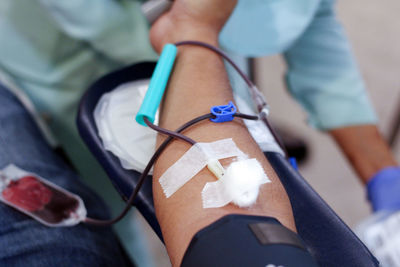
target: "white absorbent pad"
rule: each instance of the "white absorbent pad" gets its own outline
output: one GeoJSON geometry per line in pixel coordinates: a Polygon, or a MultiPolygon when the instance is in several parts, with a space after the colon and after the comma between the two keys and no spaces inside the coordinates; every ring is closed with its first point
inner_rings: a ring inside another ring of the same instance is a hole
{"type": "MultiPolygon", "coordinates": [[[[115,155],[120,159],[122,166],[126,169],[134,169],[142,173],[155,150],[156,138],[157,133],[149,128],[141,126],[134,120],[146,93],[149,81],[147,80],[142,80],[124,84],[120,86],[111,92],[103,95],[96,106],[94,113],[95,122],[98,130],[98,133],[102,140],[104,147],[115,155]]],[[[156,123],[159,117],[156,116],[156,123]]]]}
{"type": "MultiPolygon", "coordinates": [[[[120,159],[122,166],[126,169],[134,169],[142,173],[155,150],[156,137],[157,133],[149,128],[139,125],[135,120],[136,115],[144,98],[148,85],[149,80],[141,80],[118,86],[115,90],[103,95],[96,106],[94,113],[95,122],[98,130],[98,133],[102,140],[104,147],[115,155],[120,159]]],[[[284,154],[278,146],[269,130],[262,121],[254,121],[244,120],[251,134],[260,147],[264,152],[271,151],[284,154]]],[[[255,113],[249,105],[237,95],[235,95],[235,101],[240,112],[254,115],[255,113]]],[[[155,123],[157,124],[158,116],[155,123]]]]}
{"type": "Polygon", "coordinates": [[[167,198],[174,194],[174,193],[192,178],[206,166],[208,162],[226,158],[237,157],[245,158],[246,156],[236,145],[232,139],[224,139],[209,143],[197,143],[190,148],[183,156],[164,172],[164,174],[160,177],[159,181],[167,198]]]}

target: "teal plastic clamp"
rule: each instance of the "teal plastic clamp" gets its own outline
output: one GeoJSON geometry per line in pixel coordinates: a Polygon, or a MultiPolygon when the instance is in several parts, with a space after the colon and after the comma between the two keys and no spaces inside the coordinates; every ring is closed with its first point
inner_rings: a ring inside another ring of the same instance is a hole
{"type": "Polygon", "coordinates": [[[143,126],[147,126],[144,121],[145,116],[149,121],[153,123],[155,119],[155,115],[160,104],[162,98],[170,76],[175,60],[177,52],[177,47],[172,44],[166,44],[163,49],[154,71],[152,76],[145,96],[141,106],[136,116],[136,121],[143,126]]]}

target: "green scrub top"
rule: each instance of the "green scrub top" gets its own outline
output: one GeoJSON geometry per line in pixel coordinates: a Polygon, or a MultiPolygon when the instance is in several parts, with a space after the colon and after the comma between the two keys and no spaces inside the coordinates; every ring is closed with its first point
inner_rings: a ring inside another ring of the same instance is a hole
{"type": "MultiPolygon", "coordinates": [[[[66,1],[52,0],[0,0],[0,71],[12,79],[17,86],[26,92],[40,113],[45,114],[50,126],[56,137],[80,172],[83,177],[89,179],[89,183],[100,193],[110,186],[107,182],[98,183],[99,177],[105,177],[104,172],[100,174],[101,168],[92,157],[80,139],[76,127],[75,122],[79,100],[89,85],[101,76],[115,69],[131,63],[146,60],[154,60],[158,57],[152,49],[148,39],[148,25],[140,10],[140,2],[125,0],[70,0],[66,1]]],[[[113,195],[111,186],[107,195],[113,195]]]]}

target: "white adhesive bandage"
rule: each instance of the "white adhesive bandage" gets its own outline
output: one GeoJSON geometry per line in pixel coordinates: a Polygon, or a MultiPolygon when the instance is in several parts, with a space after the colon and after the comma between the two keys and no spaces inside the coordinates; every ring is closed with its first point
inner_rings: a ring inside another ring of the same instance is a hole
{"type": "Polygon", "coordinates": [[[248,207],[255,203],[259,192],[259,187],[263,184],[270,182],[261,165],[255,158],[251,159],[247,159],[234,162],[226,169],[225,174],[221,179],[215,182],[210,182],[205,185],[202,192],[203,208],[216,208],[224,206],[231,202],[232,202],[240,207],[248,207]]]}
{"type": "Polygon", "coordinates": [[[169,168],[166,171],[161,177],[159,181],[167,198],[173,194],[186,183],[206,166],[210,162],[221,159],[233,157],[240,157],[244,158],[247,157],[236,145],[232,139],[224,139],[209,143],[198,143],[194,145],[176,162],[169,168]]]}

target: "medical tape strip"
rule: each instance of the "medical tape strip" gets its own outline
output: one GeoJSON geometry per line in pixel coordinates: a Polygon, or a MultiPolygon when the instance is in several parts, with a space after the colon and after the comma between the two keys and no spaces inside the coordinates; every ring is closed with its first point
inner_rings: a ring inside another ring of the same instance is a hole
{"type": "Polygon", "coordinates": [[[222,207],[228,204],[232,201],[232,198],[227,191],[226,188],[221,180],[218,180],[218,181],[206,183],[202,191],[202,201],[203,207],[204,209],[209,208],[215,208],[222,207]]]}
{"type": "Polygon", "coordinates": [[[250,194],[252,195],[251,200],[245,205],[240,205],[244,207],[252,205],[258,197],[259,187],[263,184],[271,182],[265,173],[260,163],[254,158],[250,159],[244,159],[234,162],[230,165],[222,178],[218,181],[206,183],[202,191],[202,196],[203,208],[217,208],[222,207],[232,202],[236,204],[243,202],[243,198],[248,199],[250,194]],[[234,165],[238,166],[239,164],[244,167],[240,171],[235,169],[234,174],[228,170],[234,165]]]}
{"type": "Polygon", "coordinates": [[[209,143],[198,143],[194,145],[160,177],[159,181],[166,196],[168,198],[172,195],[206,166],[209,161],[233,157],[247,157],[236,145],[232,139],[224,139],[209,143]]]}

